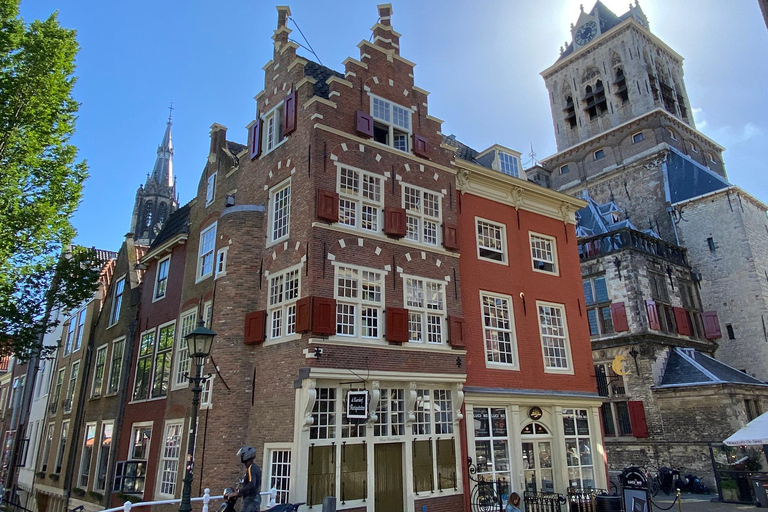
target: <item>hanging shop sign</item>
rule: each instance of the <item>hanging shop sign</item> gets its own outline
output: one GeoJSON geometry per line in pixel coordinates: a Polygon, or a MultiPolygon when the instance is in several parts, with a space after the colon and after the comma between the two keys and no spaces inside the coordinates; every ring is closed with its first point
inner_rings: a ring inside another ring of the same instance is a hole
{"type": "Polygon", "coordinates": [[[347,394],[347,402],[346,415],[347,419],[351,419],[364,420],[368,418],[368,412],[369,398],[368,391],[364,390],[360,391],[349,391],[347,394]]]}

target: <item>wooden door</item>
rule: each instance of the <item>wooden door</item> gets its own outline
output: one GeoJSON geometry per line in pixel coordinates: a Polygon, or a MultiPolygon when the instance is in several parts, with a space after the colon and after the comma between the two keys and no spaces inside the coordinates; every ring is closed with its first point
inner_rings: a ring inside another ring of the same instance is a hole
{"type": "Polygon", "coordinates": [[[404,512],[404,505],[402,455],[402,443],[388,443],[386,444],[375,444],[374,451],[375,493],[375,512],[404,512]]]}

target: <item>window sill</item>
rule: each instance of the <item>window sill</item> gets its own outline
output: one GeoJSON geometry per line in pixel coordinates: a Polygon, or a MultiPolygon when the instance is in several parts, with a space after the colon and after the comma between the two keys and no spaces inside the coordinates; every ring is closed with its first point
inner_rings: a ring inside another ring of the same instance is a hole
{"type": "Polygon", "coordinates": [[[534,267],[532,268],[533,272],[539,273],[552,276],[559,277],[559,268],[554,271],[549,271],[538,269],[534,267]]]}
{"type": "Polygon", "coordinates": [[[507,266],[509,266],[509,262],[505,256],[503,260],[496,260],[491,258],[487,258],[482,256],[478,256],[477,258],[480,262],[481,261],[497,264],[507,266]]]}
{"type": "Polygon", "coordinates": [[[167,399],[167,395],[163,397],[159,397],[146,399],[134,400],[130,401],[129,404],[137,404],[156,401],[163,400],[167,399]]]}
{"type": "Polygon", "coordinates": [[[332,231],[348,234],[360,238],[366,238],[386,243],[408,247],[422,251],[427,251],[433,253],[441,254],[447,257],[460,258],[460,252],[449,251],[439,246],[435,246],[427,245],[410,241],[403,238],[391,238],[383,234],[367,231],[362,233],[362,230],[350,228],[337,223],[329,224],[322,222],[313,222],[311,228],[323,228],[332,231]]]}
{"type": "Polygon", "coordinates": [[[486,361],[486,368],[491,369],[497,370],[516,371],[520,371],[519,364],[512,364],[486,361]]]}
{"type": "Polygon", "coordinates": [[[286,235],[272,241],[266,244],[265,249],[266,249],[284,242],[287,242],[290,237],[290,233],[286,235]]]}
{"type": "Polygon", "coordinates": [[[211,272],[204,275],[205,276],[196,277],[195,284],[197,284],[213,276],[213,271],[211,271],[211,272]]]}
{"type": "Polygon", "coordinates": [[[267,150],[265,149],[263,153],[260,155],[259,160],[263,159],[266,156],[270,154],[283,145],[290,137],[286,136],[285,137],[272,147],[271,149],[267,150]]]}
{"type": "Polygon", "coordinates": [[[335,345],[348,347],[369,348],[388,350],[395,350],[434,353],[444,353],[460,355],[466,354],[466,349],[454,349],[450,345],[446,344],[427,346],[422,343],[418,343],[406,342],[401,345],[391,344],[385,341],[375,341],[373,340],[369,342],[363,341],[358,338],[346,339],[336,336],[328,338],[318,338],[310,337],[308,341],[310,345],[314,344],[335,345]]]}
{"type": "Polygon", "coordinates": [[[160,297],[154,297],[152,301],[152,303],[158,302],[166,297],[166,295],[164,295],[160,297]]]}
{"type": "Polygon", "coordinates": [[[556,375],[574,375],[574,371],[573,368],[566,368],[562,369],[556,368],[549,368],[545,367],[544,369],[544,373],[556,375]]]}
{"type": "Polygon", "coordinates": [[[296,333],[290,335],[284,336],[277,338],[267,340],[261,345],[264,346],[277,345],[283,343],[300,339],[302,334],[296,333]]]}

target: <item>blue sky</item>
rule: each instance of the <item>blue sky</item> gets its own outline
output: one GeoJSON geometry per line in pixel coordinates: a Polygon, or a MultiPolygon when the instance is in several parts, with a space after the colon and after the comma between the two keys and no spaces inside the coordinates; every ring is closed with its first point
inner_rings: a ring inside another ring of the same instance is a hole
{"type": "MultiPolygon", "coordinates": [[[[174,101],[174,169],[182,204],[193,198],[209,147],[209,127],[215,121],[228,127],[228,139],[245,143],[247,124],[255,115],[254,95],[263,88],[263,66],[272,56],[272,33],[276,25],[276,4],[260,0],[178,0],[115,2],[100,0],[22,0],[22,15],[28,19],[46,17],[56,9],[63,25],[77,30],[81,51],[77,60],[76,99],[82,103],[74,141],[91,168],[82,203],[74,219],[78,243],[117,251],[130,224],[136,189],[151,171],[167,118],[169,101],[174,101]]],[[[528,154],[532,145],[540,159],[556,152],[546,89],[539,73],[553,63],[579,14],[579,0],[477,0],[472,3],[455,0],[393,2],[393,26],[401,34],[401,55],[416,63],[416,85],[430,91],[430,113],[444,120],[443,130],[479,150],[498,142],[528,154]]],[[[684,57],[685,81],[698,129],[727,148],[724,157],[730,180],[768,203],[768,177],[765,150],[768,145],[768,104],[765,85],[768,81],[768,33],[756,0],[643,0],[640,4],[649,19],[651,30],[684,57]]],[[[376,1],[290,1],[291,14],[325,65],[343,71],[342,61],[348,56],[359,57],[358,42],[367,38],[377,18],[376,1]]],[[[603,0],[617,15],[626,12],[629,0],[603,0]]],[[[304,43],[294,25],[293,38],[304,43]]],[[[591,9],[593,2],[583,0],[585,9],[591,9]]]]}

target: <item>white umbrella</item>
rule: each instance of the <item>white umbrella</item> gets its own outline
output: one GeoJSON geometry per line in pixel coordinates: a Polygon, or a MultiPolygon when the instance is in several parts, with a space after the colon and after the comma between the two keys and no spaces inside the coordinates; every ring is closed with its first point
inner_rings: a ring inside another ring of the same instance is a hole
{"type": "Polygon", "coordinates": [[[768,413],[764,413],[750,422],[724,441],[724,444],[731,446],[756,445],[764,445],[768,444],[768,413]]]}

